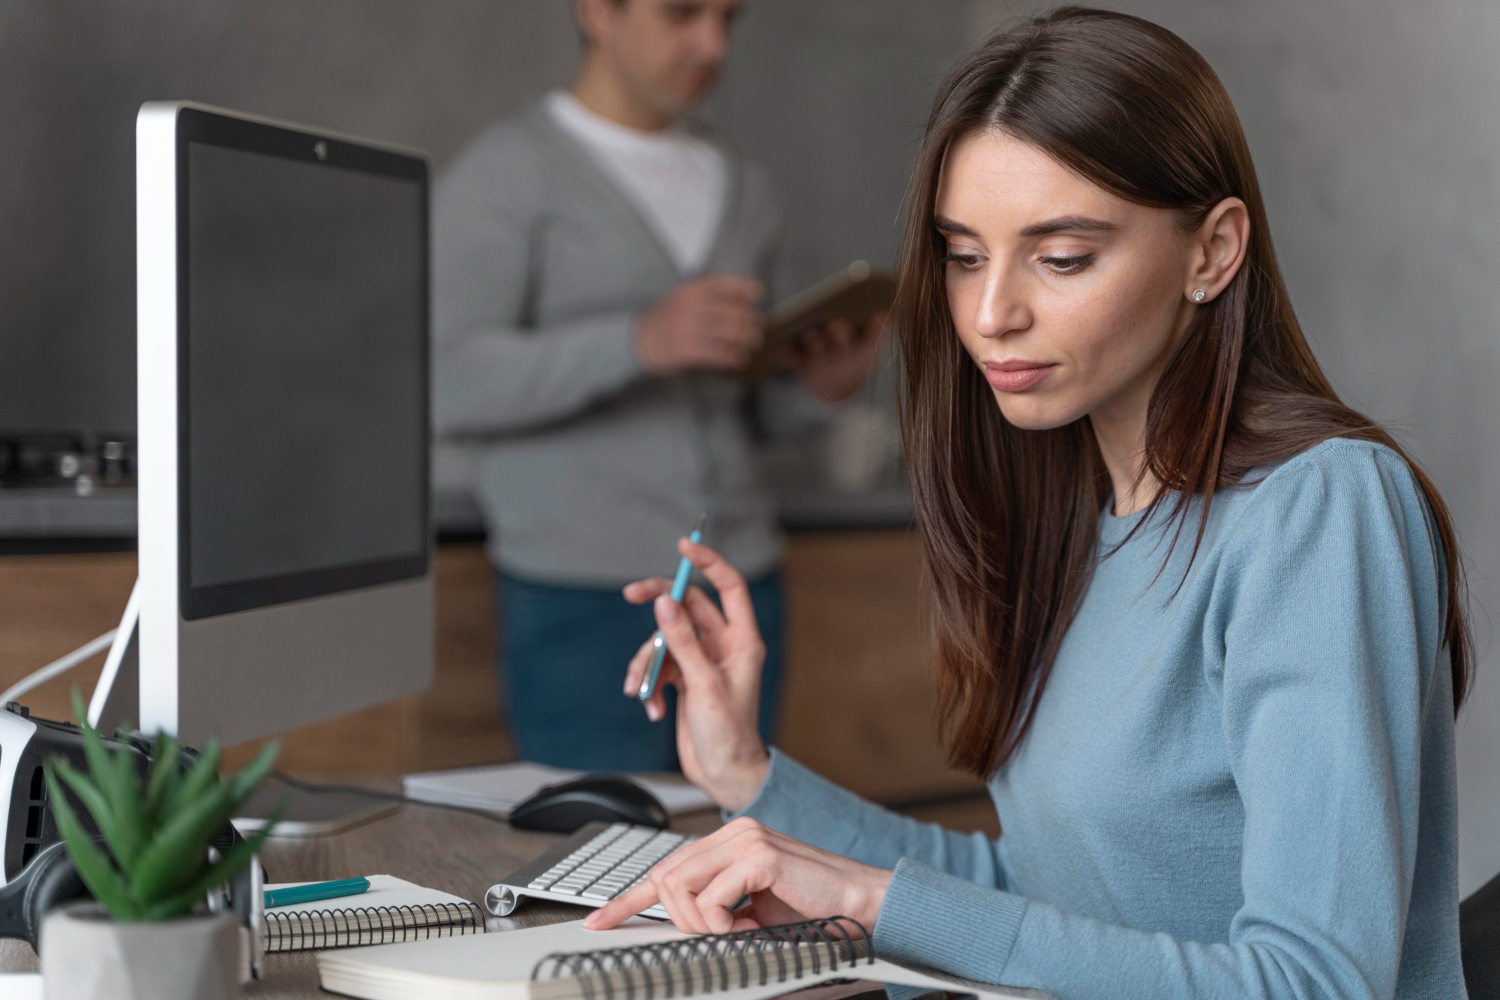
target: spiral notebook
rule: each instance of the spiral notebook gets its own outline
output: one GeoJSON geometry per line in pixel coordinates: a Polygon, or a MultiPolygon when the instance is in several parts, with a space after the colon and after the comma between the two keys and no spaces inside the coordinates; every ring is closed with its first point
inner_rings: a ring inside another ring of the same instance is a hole
{"type": "MultiPolygon", "coordinates": [[[[316,957],[323,990],[367,1000],[653,1000],[733,993],[735,1000],[761,1000],[835,981],[897,984],[917,989],[902,995],[912,998],[927,992],[1023,996],[994,987],[966,988],[971,984],[869,958],[867,944],[851,923],[840,920],[815,921],[724,935],[689,936],[666,924],[635,918],[613,931],[585,931],[579,921],[490,934],[480,938],[452,938],[397,946],[321,952],[316,957]]],[[[864,992],[843,990],[840,997],[864,992]]]]}
{"type": "MultiPolygon", "coordinates": [[[[384,874],[369,875],[370,888],[360,895],[271,908],[263,911],[265,951],[276,952],[389,944],[485,932],[484,913],[470,901],[384,874]]],[[[268,884],[267,889],[285,888],[306,883],[268,884]]]]}

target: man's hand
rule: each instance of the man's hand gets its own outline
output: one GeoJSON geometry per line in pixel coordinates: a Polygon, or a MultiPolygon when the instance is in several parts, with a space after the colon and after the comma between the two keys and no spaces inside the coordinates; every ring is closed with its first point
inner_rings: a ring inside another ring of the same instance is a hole
{"type": "Polygon", "coordinates": [[[678,928],[689,933],[719,933],[841,915],[860,922],[868,932],[873,929],[893,873],[815,848],[742,816],[711,835],[679,849],[652,868],[646,880],[584,918],[584,927],[602,931],[660,902],[678,928]],[[749,906],[736,910],[729,909],[747,895],[749,906]]]}
{"type": "Polygon", "coordinates": [[[764,337],[761,322],[753,308],[764,292],[760,282],[730,274],[713,274],[682,283],[642,315],[636,329],[636,353],[643,367],[652,374],[667,375],[689,370],[737,370],[743,368],[764,337]]]}
{"type": "Polygon", "coordinates": [[[786,350],[782,360],[797,371],[810,392],[825,403],[841,403],[866,384],[883,345],[888,315],[883,312],[871,317],[861,328],[844,319],[833,320],[805,334],[786,350]]]}

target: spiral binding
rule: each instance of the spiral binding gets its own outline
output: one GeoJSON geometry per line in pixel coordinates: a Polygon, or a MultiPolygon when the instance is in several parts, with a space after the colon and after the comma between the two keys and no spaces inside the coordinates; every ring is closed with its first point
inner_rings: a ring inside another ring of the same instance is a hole
{"type": "Polygon", "coordinates": [[[382,906],[290,912],[267,911],[264,915],[267,952],[313,950],[392,943],[484,932],[483,912],[471,902],[401,906],[382,906]]]}
{"type": "Polygon", "coordinates": [[[534,967],[530,978],[535,982],[550,965],[550,979],[578,978],[585,1000],[601,995],[604,1000],[666,1000],[703,993],[748,988],[752,983],[752,970],[759,975],[753,981],[760,986],[769,985],[774,965],[776,983],[802,978],[805,970],[816,976],[822,973],[825,955],[828,971],[838,971],[841,962],[852,970],[863,956],[874,964],[865,927],[849,917],[835,917],[724,934],[704,935],[625,948],[545,955],[534,967]]]}

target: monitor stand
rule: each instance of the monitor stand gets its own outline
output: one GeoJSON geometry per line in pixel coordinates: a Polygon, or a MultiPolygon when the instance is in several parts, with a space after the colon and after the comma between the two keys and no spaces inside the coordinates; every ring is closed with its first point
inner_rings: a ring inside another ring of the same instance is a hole
{"type": "Polygon", "coordinates": [[[401,806],[400,802],[338,790],[311,792],[288,785],[274,774],[267,777],[231,821],[242,835],[262,829],[277,808],[282,807],[282,814],[272,832],[275,837],[303,838],[333,835],[396,812],[401,806]]]}
{"type": "MultiPolygon", "coordinates": [[[[310,792],[288,786],[273,775],[264,781],[231,822],[242,834],[261,829],[279,805],[283,815],[274,830],[273,836],[306,837],[333,835],[399,810],[401,803],[342,791],[310,792]]],[[[135,729],[134,715],[139,711],[139,610],[140,582],[135,582],[87,710],[89,725],[107,734],[119,729],[135,729]]]]}

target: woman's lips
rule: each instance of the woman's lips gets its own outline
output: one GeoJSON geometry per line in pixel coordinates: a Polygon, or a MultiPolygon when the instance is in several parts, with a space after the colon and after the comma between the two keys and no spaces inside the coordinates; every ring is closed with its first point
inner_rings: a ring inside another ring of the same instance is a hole
{"type": "Polygon", "coordinates": [[[1031,388],[1043,380],[1055,368],[1057,364],[1025,361],[1008,361],[1001,363],[984,363],[986,379],[995,390],[1005,392],[1020,392],[1031,388]]]}

